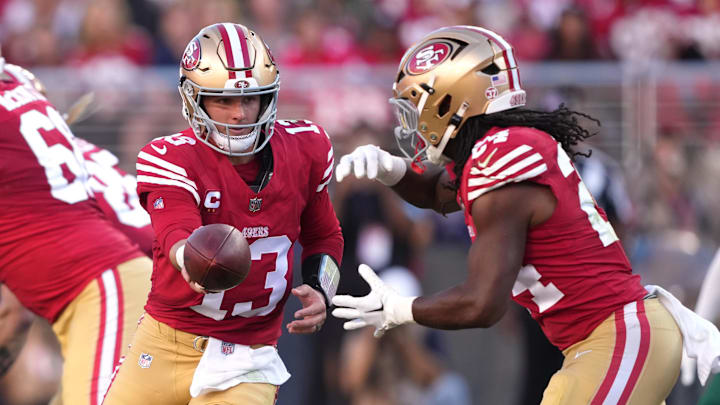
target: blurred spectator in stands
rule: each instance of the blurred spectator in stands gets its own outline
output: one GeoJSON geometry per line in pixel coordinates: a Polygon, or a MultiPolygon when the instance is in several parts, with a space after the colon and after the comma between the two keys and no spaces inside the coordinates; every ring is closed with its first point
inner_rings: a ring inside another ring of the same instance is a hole
{"type": "Polygon", "coordinates": [[[193,7],[191,1],[186,0],[184,1],[177,1],[169,4],[162,9],[157,30],[157,35],[154,40],[153,63],[157,65],[171,65],[174,67],[180,59],[187,43],[200,28],[195,15],[196,7],[193,7]]]}
{"type": "Polygon", "coordinates": [[[314,8],[306,8],[299,15],[295,21],[293,29],[295,33],[282,54],[277,57],[284,66],[292,66],[318,64],[335,65],[351,62],[358,62],[362,60],[357,46],[351,33],[343,27],[329,23],[322,12],[314,8]]]}
{"type": "Polygon", "coordinates": [[[80,30],[80,44],[71,56],[71,63],[78,65],[93,65],[112,64],[115,69],[120,65],[130,64],[138,66],[150,64],[152,49],[149,35],[141,28],[132,24],[126,2],[119,0],[95,0],[88,5],[80,30]]]}
{"type": "MultiPolygon", "coordinates": [[[[262,27],[263,37],[267,44],[272,44],[271,52],[276,56],[284,54],[284,51],[290,38],[287,22],[287,16],[291,8],[289,4],[282,0],[250,0],[248,3],[249,16],[253,19],[251,26],[262,27]]],[[[246,22],[241,23],[246,24],[246,22]]]]}
{"type": "Polygon", "coordinates": [[[67,61],[67,52],[75,46],[77,42],[78,29],[84,13],[86,0],[7,0],[0,14],[0,39],[4,46],[4,55],[8,60],[28,66],[44,65],[49,66],[61,64],[67,61]]]}
{"type": "Polygon", "coordinates": [[[595,50],[594,43],[589,30],[589,23],[585,13],[582,9],[575,7],[569,7],[562,12],[556,25],[551,34],[551,44],[548,59],[570,61],[596,59],[598,56],[595,50]]]}
{"type": "MultiPolygon", "coordinates": [[[[343,334],[339,372],[340,386],[349,399],[348,404],[354,405],[468,405],[472,403],[468,384],[463,377],[449,369],[428,343],[428,339],[439,332],[426,329],[416,325],[403,325],[387,333],[380,339],[373,338],[373,328],[367,328],[343,334]]],[[[421,287],[416,277],[408,270],[402,267],[391,267],[379,273],[380,278],[386,283],[401,294],[421,295],[421,287]]]]}

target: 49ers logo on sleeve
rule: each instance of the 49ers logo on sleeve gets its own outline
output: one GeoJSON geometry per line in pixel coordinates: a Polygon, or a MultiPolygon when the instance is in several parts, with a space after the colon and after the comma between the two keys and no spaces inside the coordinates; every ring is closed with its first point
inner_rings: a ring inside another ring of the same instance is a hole
{"type": "Polygon", "coordinates": [[[186,70],[194,70],[199,64],[201,53],[199,40],[195,37],[187,46],[184,52],[182,59],[182,67],[186,70]]]}
{"type": "Polygon", "coordinates": [[[408,60],[406,68],[409,73],[416,75],[425,73],[431,70],[448,58],[451,52],[452,48],[450,44],[446,42],[436,42],[427,45],[415,52],[408,60]]]}

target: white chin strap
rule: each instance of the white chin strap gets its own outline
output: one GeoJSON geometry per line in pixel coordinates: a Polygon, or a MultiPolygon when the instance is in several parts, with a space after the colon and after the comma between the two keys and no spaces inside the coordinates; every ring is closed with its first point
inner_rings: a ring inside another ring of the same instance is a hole
{"type": "Polygon", "coordinates": [[[217,146],[221,149],[230,152],[234,154],[246,152],[255,145],[260,128],[256,127],[248,134],[243,136],[228,136],[225,134],[219,132],[213,125],[213,128],[210,137],[217,146]]]}

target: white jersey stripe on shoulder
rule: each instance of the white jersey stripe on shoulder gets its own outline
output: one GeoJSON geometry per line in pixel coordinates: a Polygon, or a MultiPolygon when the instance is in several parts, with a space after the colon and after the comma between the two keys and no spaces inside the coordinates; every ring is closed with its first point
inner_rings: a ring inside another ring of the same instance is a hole
{"type": "Polygon", "coordinates": [[[97,404],[101,404],[111,381],[111,377],[115,367],[115,351],[118,338],[118,324],[122,321],[118,319],[119,310],[118,293],[118,288],[112,268],[103,272],[98,282],[101,283],[105,293],[105,300],[101,304],[104,308],[106,318],[105,319],[103,337],[100,350],[100,362],[98,378],[97,404]]]}
{"type": "Polygon", "coordinates": [[[322,177],[322,179],[324,179],[332,172],[334,163],[334,159],[331,159],[328,164],[329,164],[322,177]]]}
{"type": "Polygon", "coordinates": [[[184,182],[192,187],[197,190],[197,186],[195,182],[185,177],[166,170],[160,169],[153,166],[146,165],[138,163],[136,165],[136,170],[138,173],[142,172],[146,172],[151,173],[162,176],[172,179],[184,182]]]}
{"type": "Polygon", "coordinates": [[[329,176],[326,181],[321,184],[317,187],[316,192],[320,192],[328,185],[332,178],[332,176],[329,176]]]}
{"type": "Polygon", "coordinates": [[[534,153],[534,154],[527,157],[504,170],[496,177],[503,178],[511,176],[537,162],[542,160],[542,156],[538,153],[534,153]]]}
{"type": "Polygon", "coordinates": [[[478,186],[490,183],[498,180],[502,180],[524,169],[541,160],[542,160],[542,156],[538,153],[534,153],[534,154],[516,163],[504,170],[499,174],[487,177],[470,177],[468,180],[468,186],[478,186]]]}
{"type": "Polygon", "coordinates": [[[189,176],[188,175],[185,169],[181,167],[162,159],[155,156],[149,154],[143,151],[138,154],[138,158],[145,160],[163,168],[186,177],[189,176]]]}
{"type": "Polygon", "coordinates": [[[623,309],[625,328],[626,340],[618,372],[602,405],[618,404],[621,396],[630,379],[631,373],[637,359],[642,338],[640,321],[637,314],[637,302],[632,302],[625,305],[623,309]]]}
{"type": "MultiPolygon", "coordinates": [[[[487,176],[489,176],[501,169],[512,160],[525,153],[532,150],[532,147],[525,145],[521,145],[510,152],[504,155],[500,158],[493,164],[489,167],[475,172],[471,169],[471,174],[477,174],[487,176]]],[[[472,168],[475,169],[476,167],[472,168]]]]}
{"type": "Polygon", "coordinates": [[[480,188],[469,192],[468,195],[468,201],[471,202],[483,194],[487,192],[491,191],[504,185],[509,183],[518,182],[524,181],[535,177],[544,172],[547,171],[547,166],[544,162],[543,164],[519,176],[507,179],[506,181],[502,181],[495,184],[489,187],[480,188]]]}
{"type": "Polygon", "coordinates": [[[328,152],[327,160],[330,161],[333,159],[333,149],[331,146],[328,152]]]}
{"type": "Polygon", "coordinates": [[[182,188],[186,190],[192,194],[197,204],[199,205],[200,199],[197,191],[187,184],[183,182],[164,178],[154,177],[142,175],[137,175],[137,183],[142,183],[174,186],[182,188]]]}

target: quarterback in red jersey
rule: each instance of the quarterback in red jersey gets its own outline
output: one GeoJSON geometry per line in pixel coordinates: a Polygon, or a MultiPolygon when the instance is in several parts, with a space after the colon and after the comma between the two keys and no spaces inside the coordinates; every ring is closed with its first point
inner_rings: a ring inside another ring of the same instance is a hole
{"type": "Polygon", "coordinates": [[[73,136],[62,117],[39,90],[28,84],[19,68],[3,64],[0,71],[0,162],[0,187],[3,191],[0,207],[0,281],[15,294],[22,305],[50,322],[58,338],[65,363],[59,400],[68,404],[100,404],[109,384],[113,370],[127,346],[133,327],[140,315],[150,286],[151,263],[124,234],[116,230],[103,214],[89,190],[88,179],[82,156],[73,136]]]}
{"type": "Polygon", "coordinates": [[[409,162],[369,144],[342,158],[336,170],[338,182],[353,171],[357,177],[376,178],[411,203],[443,213],[463,209],[472,244],[468,256],[468,277],[463,283],[432,296],[403,297],[386,287],[369,267],[362,265],[359,271],[372,287],[370,295],[363,297],[335,296],[333,315],[348,319],[346,330],[373,325],[378,336],[396,325],[411,322],[442,329],[490,327],[504,315],[510,298],[529,310],[551,342],[565,354],[564,366],[551,378],[541,404],[662,404],[678,378],[683,343],[682,333],[669,310],[641,286],[639,276],[634,274],[615,233],[571,163],[571,147],[590,134],[577,121],[588,116],[562,107],[550,113],[523,109],[525,98],[512,48],[500,35],[477,26],[446,27],[428,35],[403,56],[391,98],[401,124],[394,133],[409,162]],[[426,156],[432,165],[420,160],[426,156]]]}
{"type": "Polygon", "coordinates": [[[149,213],[155,233],[153,282],[144,317],[139,326],[127,358],[117,372],[104,404],[125,404],[139,400],[155,404],[274,404],[278,387],[290,377],[275,347],[281,332],[283,307],[291,292],[298,297],[303,307],[287,327],[290,333],[312,333],[319,330],[326,317],[326,307],[334,296],[339,280],[338,266],[343,250],[342,234],[327,191],[334,163],[330,139],[322,128],[310,121],[276,121],[279,74],[271,53],[257,33],[240,24],[224,23],[204,27],[189,43],[181,60],[179,88],[183,102],[183,112],[191,127],[179,133],[153,140],[140,151],[137,161],[138,196],[149,213]],[[185,241],[195,228],[212,223],[225,223],[240,229],[250,245],[252,264],[248,277],[237,287],[219,292],[204,291],[200,285],[190,281],[183,264],[185,241]],[[298,241],[302,246],[303,285],[292,289],[293,248],[298,241]]]}

